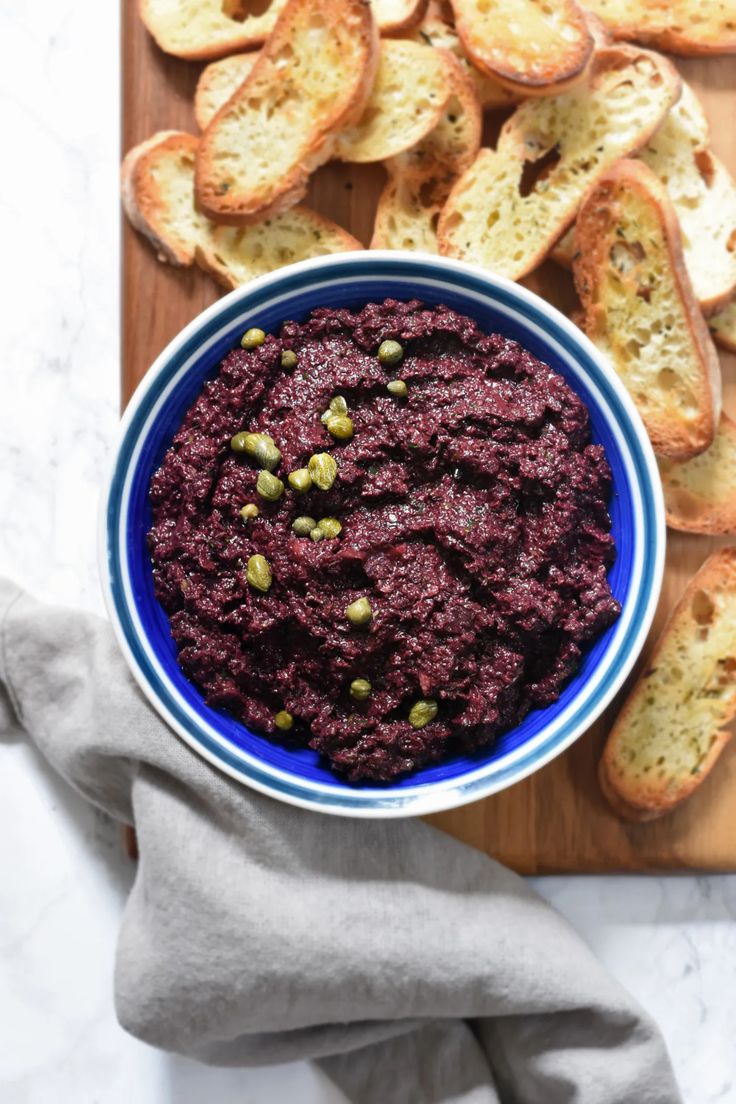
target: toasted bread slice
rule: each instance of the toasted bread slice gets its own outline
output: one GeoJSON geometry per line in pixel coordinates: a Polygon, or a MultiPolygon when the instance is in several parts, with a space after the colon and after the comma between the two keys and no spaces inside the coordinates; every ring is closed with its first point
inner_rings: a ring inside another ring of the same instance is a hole
{"type": "Polygon", "coordinates": [[[305,194],[310,173],[332,155],[339,130],[361,116],[373,86],[379,54],[379,41],[370,9],[362,0],[290,0],[248,77],[213,118],[200,141],[196,169],[196,196],[199,209],[212,220],[240,226],[291,207],[305,194]]]}
{"type": "Polygon", "coordinates": [[[708,320],[712,335],[717,344],[728,351],[736,353],[736,301],[733,301],[708,320]]]}
{"type": "Polygon", "coordinates": [[[670,459],[687,459],[705,450],[712,443],[720,414],[721,391],[719,362],[685,268],[676,215],[664,186],[644,163],[624,159],[611,167],[589,192],[579,214],[576,229],[577,250],[572,272],[583,309],[582,328],[611,362],[628,389],[642,417],[656,453],[670,459]]]}
{"type": "Polygon", "coordinates": [[[582,77],[592,56],[593,40],[583,10],[572,0],[547,0],[542,4],[529,0],[452,0],[457,31],[469,60],[482,72],[522,95],[546,94],[552,86],[559,91],[582,77]]]}
{"type": "Polygon", "coordinates": [[[132,225],[152,242],[160,260],[182,266],[189,266],[194,262],[196,246],[208,237],[212,225],[195,209],[193,186],[197,139],[188,133],[162,130],[129,151],[123,162],[121,172],[121,186],[124,209],[132,225]]]}
{"type": "Polygon", "coordinates": [[[294,208],[245,227],[215,227],[209,238],[197,247],[196,258],[198,264],[212,275],[225,287],[231,289],[285,265],[298,261],[330,254],[363,249],[361,243],[337,224],[306,207],[299,205],[294,208]]]}
{"type": "MultiPolygon", "coordinates": [[[[708,149],[709,127],[701,106],[691,88],[684,83],[681,98],[673,107],[664,123],[638,155],[666,185],[680,224],[685,261],[696,298],[706,313],[714,312],[730,300],[736,290],[736,184],[723,164],[708,149]]],[[[566,268],[571,266],[575,247],[573,231],[569,231],[555,246],[551,257],[566,268]]]]}
{"type": "Polygon", "coordinates": [[[273,30],[279,15],[286,5],[287,0],[272,0],[265,6],[259,3],[256,13],[251,13],[245,8],[242,13],[230,4],[232,14],[228,14],[228,5],[220,0],[140,0],[140,12],[142,20],[160,48],[166,52],[182,58],[197,60],[210,60],[237,51],[247,50],[261,45],[273,30]]]}
{"type": "Polygon", "coordinates": [[[728,547],[713,554],[690,581],[657,642],[649,664],[624,705],[608,737],[599,768],[603,791],[619,813],[632,820],[651,820],[670,811],[694,791],[709,773],[731,734],[723,728],[736,714],[736,548],[728,547]]]}
{"type": "MultiPolygon", "coordinates": [[[[263,44],[274,28],[277,20],[288,0],[268,0],[255,5],[249,0],[139,0],[142,20],[160,48],[166,52],[190,60],[213,60],[236,52],[250,50],[263,44]]],[[[380,34],[394,34],[408,29],[422,18],[428,0],[372,0],[371,6],[380,34]]]]}
{"type": "Polygon", "coordinates": [[[370,0],[375,20],[382,35],[398,34],[406,30],[421,20],[426,10],[428,0],[370,0]]]}
{"type": "Polygon", "coordinates": [[[292,262],[331,253],[362,248],[358,241],[336,224],[305,207],[299,206],[283,214],[240,230],[215,226],[196,211],[194,204],[194,176],[197,139],[185,132],[159,132],[129,152],[124,161],[122,173],[124,207],[133,225],[153,243],[160,260],[180,265],[191,265],[195,260],[229,289],[257,276],[292,262]]]}
{"type": "Polygon", "coordinates": [[[638,155],[666,186],[680,222],[686,264],[696,296],[703,310],[711,312],[728,301],[736,289],[736,184],[723,164],[707,148],[710,138],[708,124],[702,108],[691,88],[683,83],[682,97],[670,112],[663,125],[638,155]]]}
{"type": "Polygon", "coordinates": [[[452,92],[440,121],[431,133],[415,147],[386,162],[389,178],[378,202],[371,248],[406,249],[437,253],[437,224],[440,212],[455,179],[474,159],[480,144],[482,120],[481,110],[470,74],[458,59],[447,51],[437,50],[443,56],[452,92]]]}
{"type": "Polygon", "coordinates": [[[200,130],[205,130],[219,110],[230,98],[250,74],[258,57],[258,51],[252,51],[247,53],[235,54],[213,62],[206,66],[200,75],[195,92],[194,105],[195,119],[200,130]]]}
{"type": "Polygon", "coordinates": [[[664,492],[668,526],[681,531],[711,534],[736,533],[736,423],[723,412],[714,440],[708,449],[692,459],[681,462],[658,459],[664,492]]]}
{"type": "Polygon", "coordinates": [[[428,15],[407,34],[414,41],[439,48],[448,50],[460,60],[472,77],[475,90],[482,108],[492,110],[516,104],[523,98],[521,94],[505,87],[473,66],[467,58],[455,29],[433,12],[428,15]]]}
{"type": "Polygon", "coordinates": [[[657,3],[650,0],[586,0],[586,6],[603,21],[615,38],[645,43],[669,52],[686,56],[695,56],[736,52],[736,17],[732,0],[670,0],[666,3],[657,3]]]}
{"type": "Polygon", "coordinates": [[[446,65],[441,54],[427,45],[405,40],[382,40],[377,75],[363,114],[358,121],[340,132],[335,145],[335,157],[347,162],[371,162],[391,158],[421,141],[438,123],[451,92],[446,76],[446,65]]]}
{"type": "Polygon", "coordinates": [[[541,262],[574,219],[586,189],[613,162],[645,144],[680,94],[680,79],[671,65],[663,57],[635,47],[606,47],[597,52],[588,84],[551,98],[526,100],[503,126],[496,151],[484,149],[454,187],[441,216],[438,233],[441,253],[475,262],[518,281],[541,262]]]}

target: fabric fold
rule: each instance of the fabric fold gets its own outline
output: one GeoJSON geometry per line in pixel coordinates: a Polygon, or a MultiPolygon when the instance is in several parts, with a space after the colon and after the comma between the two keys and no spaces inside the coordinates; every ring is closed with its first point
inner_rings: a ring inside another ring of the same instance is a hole
{"type": "Polygon", "coordinates": [[[354,1104],[570,1104],[673,1104],[680,1100],[663,1042],[649,1018],[605,972],[569,925],[517,876],[468,846],[417,820],[366,821],[323,816],[275,802],[220,774],[179,740],[156,715],[130,675],[107,622],[93,616],[42,605],[8,583],[0,582],[0,677],[21,724],[56,770],[85,798],[136,829],[141,853],[136,878],[122,921],[115,970],[116,1008],[122,1026],[148,1043],[216,1064],[249,1065],[316,1057],[354,1104]]]}

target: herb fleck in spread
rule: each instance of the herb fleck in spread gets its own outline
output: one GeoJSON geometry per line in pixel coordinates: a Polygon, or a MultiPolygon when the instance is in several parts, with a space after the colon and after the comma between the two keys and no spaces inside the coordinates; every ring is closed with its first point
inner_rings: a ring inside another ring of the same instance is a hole
{"type": "Polygon", "coordinates": [[[580,664],[581,653],[620,613],[605,576],[615,556],[607,508],[611,475],[601,447],[591,444],[587,409],[562,378],[523,348],[443,306],[386,300],[358,311],[319,309],[303,323],[286,322],[277,337],[252,328],[243,346],[230,353],[189,411],[150,486],[154,522],[149,537],[156,592],[169,617],[182,669],[203,691],[208,703],[277,738],[311,746],[349,779],[388,780],[426,764],[483,748],[534,708],[551,703],[580,664]],[[329,427],[333,418],[350,419],[348,425],[329,427]]]}

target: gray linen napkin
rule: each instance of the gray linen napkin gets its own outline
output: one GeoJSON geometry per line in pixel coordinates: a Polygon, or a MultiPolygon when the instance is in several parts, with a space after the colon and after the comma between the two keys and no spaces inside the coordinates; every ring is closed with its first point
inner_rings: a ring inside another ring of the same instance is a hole
{"type": "Polygon", "coordinates": [[[0,716],[16,718],[59,773],[87,799],[137,829],[140,851],[136,880],[123,915],[115,970],[116,1010],[123,1028],[149,1043],[219,1065],[250,1065],[314,1057],[355,1104],[672,1104],[680,1100],[662,1040],[643,1012],[602,969],[571,928],[517,877],[485,856],[417,820],[373,822],[328,817],[288,807],[230,781],[197,757],[159,720],[129,675],[107,622],[95,617],[43,605],[0,580],[0,679],[8,695],[0,716]]]}

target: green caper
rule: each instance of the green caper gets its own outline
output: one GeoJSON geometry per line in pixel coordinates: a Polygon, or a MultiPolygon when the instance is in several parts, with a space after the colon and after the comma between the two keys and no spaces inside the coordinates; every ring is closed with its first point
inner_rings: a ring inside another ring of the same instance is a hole
{"type": "Polygon", "coordinates": [[[259,554],[255,554],[249,558],[247,563],[246,576],[248,583],[254,588],[265,593],[269,590],[272,584],[272,573],[270,565],[264,556],[259,554]]]}
{"type": "Polygon", "coordinates": [[[326,535],[322,529],[317,525],[310,531],[309,536],[315,543],[322,540],[326,535]]]}
{"type": "Polygon", "coordinates": [[[392,366],[397,364],[403,359],[403,348],[399,342],[391,339],[388,339],[381,342],[378,349],[378,358],[382,365],[392,366]]]}
{"type": "Polygon", "coordinates": [[[282,351],[280,360],[281,366],[286,369],[291,369],[295,368],[298,362],[297,354],[293,350],[287,349],[282,351]]]}
{"type": "Polygon", "coordinates": [[[355,626],[362,626],[368,624],[372,618],[372,609],[368,597],[361,597],[350,604],[345,610],[346,617],[351,624],[355,626]]]}
{"type": "Polygon", "coordinates": [[[288,731],[293,727],[294,719],[292,714],[285,710],[279,710],[274,717],[274,724],[276,728],[282,731],[288,731]]]}
{"type": "Polygon", "coordinates": [[[322,518],[318,523],[318,527],[325,537],[333,539],[340,535],[342,530],[342,526],[338,519],[331,517],[322,518]]]}
{"type": "Polygon", "coordinates": [[[239,432],[232,437],[230,444],[232,450],[238,452],[247,452],[250,441],[255,435],[245,432],[239,432]]]}
{"type": "Polygon", "coordinates": [[[252,350],[260,346],[265,342],[266,336],[265,332],[261,329],[256,327],[252,327],[245,332],[241,339],[241,347],[248,350],[252,350]]]}
{"type": "Polygon", "coordinates": [[[356,701],[361,702],[365,701],[370,697],[372,690],[372,686],[369,680],[358,678],[351,682],[349,690],[350,696],[356,701]]]}
{"type": "Polygon", "coordinates": [[[348,412],[348,407],[346,399],[342,395],[337,395],[331,400],[328,408],[321,416],[322,423],[325,424],[335,415],[346,415],[348,412]]]}
{"type": "Polygon", "coordinates": [[[329,453],[323,452],[312,455],[308,463],[308,470],[314,484],[321,490],[328,490],[332,487],[337,475],[337,464],[329,453]]]}
{"type": "Polygon", "coordinates": [[[264,468],[272,473],[281,461],[281,453],[270,438],[265,435],[259,435],[259,439],[255,447],[254,454],[254,459],[264,468]]]}
{"type": "Polygon", "coordinates": [[[331,436],[337,440],[348,440],[352,438],[354,429],[352,420],[346,415],[333,415],[326,421],[326,427],[331,436]]]}
{"type": "Polygon", "coordinates": [[[259,495],[268,501],[278,501],[284,490],[284,483],[270,472],[264,469],[260,471],[258,477],[256,485],[256,489],[259,495]]]}
{"type": "Polygon", "coordinates": [[[438,713],[438,706],[436,701],[432,700],[420,700],[414,703],[409,714],[409,722],[413,728],[418,729],[422,728],[435,719],[438,713]]]}
{"type": "Polygon", "coordinates": [[[258,517],[260,513],[258,506],[254,503],[247,503],[240,509],[240,515],[243,519],[245,521],[258,517]]]}
{"type": "Polygon", "coordinates": [[[292,523],[292,531],[298,536],[309,536],[314,529],[317,528],[317,522],[314,518],[307,516],[298,516],[292,523]]]}
{"type": "Polygon", "coordinates": [[[312,478],[307,468],[300,468],[288,474],[287,478],[290,485],[295,492],[302,493],[309,491],[312,485],[312,478]]]}
{"type": "Polygon", "coordinates": [[[387,390],[392,396],[400,398],[406,398],[408,394],[408,388],[406,382],[400,379],[390,381],[387,385],[387,390]]]}

